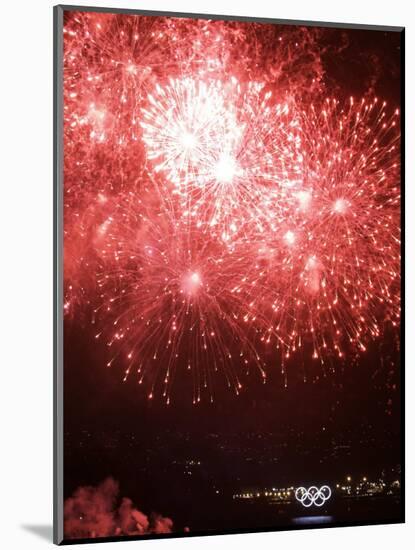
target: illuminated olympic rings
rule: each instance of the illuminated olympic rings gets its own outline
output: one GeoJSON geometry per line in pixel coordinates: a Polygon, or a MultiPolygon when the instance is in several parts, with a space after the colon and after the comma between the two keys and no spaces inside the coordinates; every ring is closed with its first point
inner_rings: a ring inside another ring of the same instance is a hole
{"type": "Polygon", "coordinates": [[[313,505],[320,507],[330,498],[332,493],[330,487],[326,485],[319,487],[312,486],[307,489],[304,487],[298,487],[295,492],[295,497],[303,506],[308,508],[313,505]]]}

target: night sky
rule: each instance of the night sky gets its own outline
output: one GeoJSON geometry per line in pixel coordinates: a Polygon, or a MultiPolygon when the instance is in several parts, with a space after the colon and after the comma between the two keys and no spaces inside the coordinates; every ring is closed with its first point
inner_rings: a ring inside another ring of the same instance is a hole
{"type": "MultiPolygon", "coordinates": [[[[401,473],[400,326],[395,322],[397,310],[388,307],[388,301],[375,303],[364,323],[369,327],[375,318],[381,330],[377,338],[366,335],[364,354],[351,345],[342,345],[343,356],[339,358],[335,348],[326,350],[324,368],[311,357],[310,333],[304,332],[304,352],[293,354],[281,370],[281,356],[268,349],[260,358],[266,372],[266,384],[257,368],[242,368],[238,359],[233,360],[242,386],[237,396],[220,373],[211,372],[209,392],[214,398],[192,403],[195,380],[186,368],[193,344],[185,338],[179,344],[170,404],[157,393],[149,399],[149,382],[138,385],[138,377],[131,375],[123,382],[127,364],[118,359],[108,368],[113,317],[102,313],[121,291],[125,280],[141,269],[140,260],[131,259],[131,235],[124,226],[139,217],[130,215],[133,203],[156,193],[163,176],[155,175],[140,138],[122,149],[117,140],[133,139],[126,117],[130,114],[139,119],[155,81],[166,85],[165,71],[177,78],[181,71],[186,77],[215,51],[212,35],[206,35],[206,26],[223,37],[216,66],[204,78],[224,79],[231,65],[241,82],[262,79],[274,93],[289,94],[298,103],[310,104],[331,96],[345,102],[351,97],[378,97],[394,110],[400,106],[400,32],[291,27],[242,23],[181,22],[175,28],[157,17],[150,27],[121,20],[123,16],[66,12],[65,19],[64,97],[65,101],[65,246],[64,395],[64,476],[65,498],[70,497],[78,487],[97,485],[109,476],[119,482],[119,495],[129,497],[140,510],[162,514],[173,520],[173,532],[217,530],[257,529],[288,526],[292,517],[258,509],[254,514],[231,503],[234,492],[276,485],[335,483],[346,475],[393,479],[401,473]],[[87,112],[95,95],[94,110],[108,108],[104,124],[112,108],[111,125],[101,128],[104,143],[94,142],[97,130],[87,112]],[[148,56],[150,69],[139,74],[124,63],[138,62],[148,56]],[[135,80],[120,78],[118,66],[111,63],[118,55],[135,80]],[[107,235],[96,237],[108,216],[114,217],[107,235]],[[278,37],[282,37],[286,58],[278,61],[278,37]],[[127,36],[144,28],[146,41],[127,36]],[[149,38],[148,28],[169,38],[149,38]],[[94,205],[107,196],[104,212],[94,205]],[[110,255],[119,256],[115,268],[108,263],[110,255]],[[99,84],[94,81],[94,75],[102,75],[99,84]],[[119,91],[126,95],[124,108],[119,91]],[[121,206],[124,218],[117,221],[121,206]],[[178,54],[171,60],[173,48],[178,54]]],[[[335,522],[390,520],[399,518],[401,505],[384,500],[374,511],[359,505],[346,516],[338,511],[335,522]]],[[[128,321],[155,305],[140,304],[141,293],[135,302],[121,302],[120,309],[127,306],[128,321]]],[[[386,288],[399,308],[399,278],[383,278],[378,287],[386,288]]],[[[229,333],[223,335],[228,350],[237,358],[241,344],[237,336],[229,333]]],[[[366,272],[351,272],[357,294],[368,281],[366,272]]],[[[239,238],[241,254],[251,255],[252,232],[239,238]]],[[[154,216],[150,223],[161,223],[164,211],[156,201],[149,210],[154,216]]],[[[367,246],[370,264],[370,235],[355,244],[357,254],[367,246]]],[[[147,282],[145,276],[131,281],[128,292],[147,282]]],[[[136,327],[138,336],[128,336],[128,344],[141,337],[144,325],[136,327]]],[[[206,359],[209,370],[215,359],[212,345],[206,359]]],[[[319,228],[323,239],[331,239],[329,226],[319,228]]],[[[120,534],[108,526],[99,536],[120,534]]],[[[262,304],[266,299],[259,289],[255,304],[262,304]]],[[[123,526],[121,534],[138,534],[132,528],[123,526]]],[[[252,323],[254,336],[261,335],[261,326],[252,323]]],[[[333,327],[324,325],[321,332],[329,335],[333,327]]],[[[385,273],[388,265],[389,248],[385,248],[385,273]]],[[[390,164],[386,158],[383,167],[389,175],[390,164]]],[[[392,221],[400,227],[399,213],[392,221]]],[[[145,243],[146,232],[136,239],[145,243]]],[[[304,298],[315,304],[315,296],[304,298]]],[[[295,327],[305,326],[302,318],[295,327]]]]}

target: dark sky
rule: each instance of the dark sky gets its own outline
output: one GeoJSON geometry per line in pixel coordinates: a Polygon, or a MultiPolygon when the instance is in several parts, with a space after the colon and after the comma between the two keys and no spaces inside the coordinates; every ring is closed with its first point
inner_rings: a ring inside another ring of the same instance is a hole
{"type": "MultiPolygon", "coordinates": [[[[93,328],[75,318],[65,322],[65,400],[64,404],[66,443],[74,447],[81,431],[88,430],[93,434],[105,433],[104,438],[119,431],[135,435],[144,449],[153,446],[155,433],[190,433],[195,454],[203,454],[206,433],[218,433],[224,440],[230,435],[272,432],[290,444],[298,440],[298,433],[305,434],[304,448],[312,441],[321,441],[322,447],[331,448],[334,439],[352,435],[355,456],[359,457],[359,442],[368,430],[374,438],[374,448],[378,444],[380,449],[386,433],[392,433],[397,443],[400,429],[399,351],[395,335],[388,334],[382,342],[374,342],[364,357],[335,364],[336,374],[323,378],[300,358],[289,365],[288,388],[284,388],[284,382],[277,363],[265,386],[253,371],[239,398],[226,389],[220,379],[216,383],[214,403],[191,404],[191,380],[183,376],[173,394],[173,403],[168,407],[160,400],[148,401],[133,377],[123,384],[121,368],[107,369],[105,352],[95,340],[93,328]],[[303,381],[304,372],[308,373],[308,382],[303,381]]],[[[321,32],[322,57],[326,86],[339,97],[360,96],[372,88],[380,96],[399,106],[400,90],[400,34],[393,32],[327,29],[321,32]]],[[[104,473],[122,476],[124,448],[120,448],[120,460],[118,466],[113,458],[106,466],[104,455],[99,466],[81,471],[76,451],[71,452],[65,463],[65,481],[68,491],[85,482],[96,482],[104,473]]],[[[400,462],[399,449],[395,446],[385,456],[379,456],[379,462],[391,464],[400,462]]],[[[86,460],[87,448],[79,451],[86,460]]],[[[90,448],[92,461],[96,453],[90,448]]],[[[315,450],[315,463],[320,452],[315,450]]]]}

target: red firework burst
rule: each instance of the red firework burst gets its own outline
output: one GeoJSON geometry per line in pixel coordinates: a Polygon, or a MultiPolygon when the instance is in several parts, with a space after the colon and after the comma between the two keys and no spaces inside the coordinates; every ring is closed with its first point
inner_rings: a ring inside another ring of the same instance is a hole
{"type": "Polygon", "coordinates": [[[204,389],[213,400],[213,374],[220,371],[225,377],[228,385],[238,394],[242,386],[239,375],[254,366],[264,381],[266,376],[263,362],[255,345],[267,325],[267,321],[255,307],[255,299],[249,275],[252,259],[236,248],[232,251],[209,239],[199,229],[185,230],[164,210],[161,215],[149,210],[142,202],[137,206],[135,194],[130,194],[118,205],[101,251],[102,261],[98,281],[102,303],[95,311],[96,319],[104,317],[105,321],[96,335],[97,340],[103,338],[113,351],[108,366],[120,359],[127,364],[125,381],[132,370],[137,374],[139,383],[147,382],[149,388],[148,395],[152,399],[156,389],[161,388],[164,397],[170,402],[171,384],[179,364],[193,375],[193,401],[199,402],[204,389]]]}
{"type": "Polygon", "coordinates": [[[288,216],[273,235],[268,233],[259,253],[267,267],[261,272],[262,288],[267,288],[267,300],[273,310],[273,330],[278,334],[284,334],[289,345],[283,350],[286,358],[308,344],[312,358],[319,360],[323,366],[332,355],[342,358],[348,352],[364,352],[369,341],[379,336],[385,324],[399,327],[400,307],[400,210],[399,111],[387,118],[384,105],[374,99],[370,102],[363,100],[357,104],[351,98],[348,107],[341,107],[338,101],[328,100],[318,107],[313,105],[300,113],[302,164],[301,175],[291,186],[291,196],[287,205],[288,216]]]}
{"type": "Polygon", "coordinates": [[[264,382],[268,371],[277,367],[286,373],[288,359],[301,350],[303,357],[312,357],[328,372],[347,354],[359,354],[389,326],[399,327],[400,205],[400,139],[398,110],[388,115],[386,105],[374,98],[344,102],[321,98],[321,59],[316,56],[316,31],[300,29],[305,40],[303,50],[298,45],[296,33],[283,27],[248,27],[240,23],[75,13],[65,24],[64,115],[65,161],[65,310],[70,318],[85,304],[92,309],[97,339],[109,348],[108,365],[122,364],[126,378],[134,371],[151,399],[159,390],[169,403],[173,384],[182,369],[193,377],[193,402],[199,402],[205,392],[212,400],[216,374],[220,372],[236,394],[242,389],[242,373],[255,369],[264,382]],[[274,67],[263,63],[265,43],[258,40],[259,33],[272,34],[280,49],[267,54],[274,67]],[[299,71],[289,70],[281,52],[308,69],[309,80],[299,71]],[[303,60],[307,47],[312,61],[303,60]]]}

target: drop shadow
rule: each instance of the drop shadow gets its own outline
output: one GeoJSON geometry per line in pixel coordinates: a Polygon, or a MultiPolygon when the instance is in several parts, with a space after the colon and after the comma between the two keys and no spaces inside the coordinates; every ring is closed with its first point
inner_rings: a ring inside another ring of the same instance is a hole
{"type": "Polygon", "coordinates": [[[22,529],[23,529],[38,536],[38,537],[48,541],[49,542],[53,542],[53,529],[52,525],[21,525],[22,529]]]}

